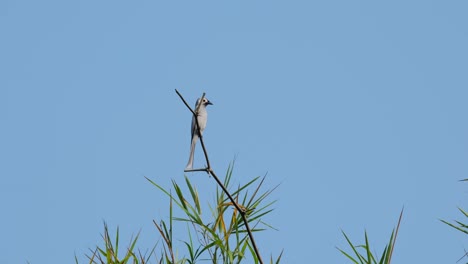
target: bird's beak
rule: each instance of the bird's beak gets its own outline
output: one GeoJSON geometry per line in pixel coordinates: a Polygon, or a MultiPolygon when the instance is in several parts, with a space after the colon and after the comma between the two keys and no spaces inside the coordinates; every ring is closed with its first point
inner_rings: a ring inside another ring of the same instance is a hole
{"type": "Polygon", "coordinates": [[[208,100],[206,104],[209,105],[213,105],[213,103],[212,102],[208,100]]]}

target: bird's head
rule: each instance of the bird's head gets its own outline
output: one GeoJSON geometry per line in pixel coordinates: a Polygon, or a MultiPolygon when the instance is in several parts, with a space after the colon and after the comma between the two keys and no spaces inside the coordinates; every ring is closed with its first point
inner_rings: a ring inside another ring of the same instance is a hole
{"type": "Polygon", "coordinates": [[[209,105],[213,105],[208,99],[204,97],[202,101],[202,105],[206,106],[205,107],[209,105]]]}

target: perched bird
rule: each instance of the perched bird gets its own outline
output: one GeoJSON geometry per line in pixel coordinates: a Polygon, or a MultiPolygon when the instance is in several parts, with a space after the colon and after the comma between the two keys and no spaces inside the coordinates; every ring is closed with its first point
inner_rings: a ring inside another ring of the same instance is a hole
{"type": "MultiPolygon", "coordinates": [[[[203,99],[200,103],[200,98],[198,98],[195,107],[195,112],[198,107],[197,120],[198,118],[198,123],[200,127],[200,133],[203,133],[207,123],[207,112],[206,108],[208,105],[212,105],[212,104],[207,98],[203,98],[203,99]]],[[[188,162],[186,166],[185,170],[189,170],[193,168],[193,162],[196,143],[199,137],[197,126],[197,121],[196,123],[195,117],[192,117],[191,134],[191,141],[190,154],[188,162]]]]}

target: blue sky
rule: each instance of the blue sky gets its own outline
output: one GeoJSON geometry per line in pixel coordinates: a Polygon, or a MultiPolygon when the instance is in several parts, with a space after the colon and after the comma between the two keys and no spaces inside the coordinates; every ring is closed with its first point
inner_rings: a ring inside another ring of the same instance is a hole
{"type": "MultiPolygon", "coordinates": [[[[119,225],[124,240],[141,230],[140,249],[151,248],[159,238],[151,220],[168,217],[168,200],[145,180],[145,176],[169,188],[171,179],[183,181],[183,170],[188,158],[191,116],[173,90],[178,89],[192,104],[204,91],[214,104],[210,109],[205,138],[214,169],[221,175],[236,156],[234,178],[239,184],[267,173],[266,187],[280,186],[271,198],[278,200],[275,211],[265,220],[279,229],[258,236],[257,241],[264,258],[284,250],[283,263],[344,263],[346,259],[334,247],[346,248],[341,228],[356,242],[362,242],[365,229],[379,254],[397,221],[400,210],[404,205],[405,211],[393,263],[455,263],[467,246],[466,237],[440,223],[439,219],[462,219],[456,208],[466,206],[468,185],[457,181],[468,177],[468,126],[466,121],[468,89],[468,22],[466,1],[97,1],[0,1],[0,161],[0,209],[0,245],[3,263],[73,263],[75,252],[81,261],[89,249],[100,243],[104,219],[112,231],[119,225]]],[[[214,182],[202,172],[190,175],[207,203],[213,200],[214,182]]],[[[201,152],[197,152],[195,164],[203,163],[201,152]]]]}

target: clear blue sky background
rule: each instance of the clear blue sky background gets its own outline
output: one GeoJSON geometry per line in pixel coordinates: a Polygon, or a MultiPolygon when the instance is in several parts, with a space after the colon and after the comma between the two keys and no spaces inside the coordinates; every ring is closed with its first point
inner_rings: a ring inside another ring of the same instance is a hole
{"type": "MultiPolygon", "coordinates": [[[[405,212],[394,256],[394,263],[455,263],[467,246],[466,237],[441,223],[438,219],[463,219],[456,206],[466,207],[468,185],[457,181],[468,177],[468,105],[468,1],[116,1],[2,0],[0,4],[0,209],[0,250],[3,263],[73,263],[75,252],[81,261],[88,249],[102,243],[103,219],[112,230],[120,226],[124,241],[141,230],[140,249],[151,248],[159,238],[151,220],[168,217],[167,199],[145,180],[144,175],[169,188],[171,179],[183,181],[183,169],[188,158],[191,116],[173,90],[178,88],[192,104],[204,91],[215,104],[210,109],[205,138],[215,171],[223,175],[232,160],[237,157],[234,176],[237,184],[268,173],[265,188],[281,185],[271,198],[278,199],[275,212],[265,220],[280,230],[267,232],[256,239],[265,258],[284,249],[283,263],[345,263],[346,259],[334,247],[347,247],[340,230],[345,230],[354,242],[362,242],[365,228],[380,255],[404,205],[405,212]]],[[[207,202],[213,200],[214,181],[201,172],[190,175],[207,202]]],[[[201,152],[197,152],[195,163],[202,165],[201,152]]]]}

